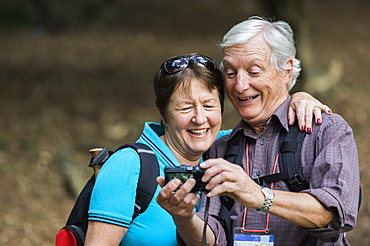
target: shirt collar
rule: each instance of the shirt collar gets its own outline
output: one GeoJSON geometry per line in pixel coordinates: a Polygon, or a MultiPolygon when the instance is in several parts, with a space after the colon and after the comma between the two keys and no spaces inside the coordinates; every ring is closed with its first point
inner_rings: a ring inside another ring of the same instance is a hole
{"type": "MultiPolygon", "coordinates": [[[[272,115],[265,125],[265,129],[269,127],[272,127],[276,125],[280,125],[280,126],[285,128],[288,132],[289,127],[288,122],[288,112],[291,99],[290,95],[289,94],[287,98],[272,115]]],[[[243,131],[243,135],[250,137],[257,138],[258,136],[252,129],[249,125],[248,123],[243,120],[240,120],[239,122],[233,130],[224,140],[227,141],[232,138],[238,133],[236,132],[243,131]]]]}

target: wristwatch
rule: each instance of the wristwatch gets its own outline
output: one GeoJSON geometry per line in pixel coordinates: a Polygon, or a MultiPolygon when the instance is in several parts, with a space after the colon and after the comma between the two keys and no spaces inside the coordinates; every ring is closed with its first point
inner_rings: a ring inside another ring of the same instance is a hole
{"type": "Polygon", "coordinates": [[[265,196],[265,200],[263,205],[261,209],[257,209],[257,212],[264,214],[266,214],[269,210],[271,206],[275,195],[273,191],[270,189],[266,187],[263,187],[261,190],[261,191],[264,195],[265,196]]]}

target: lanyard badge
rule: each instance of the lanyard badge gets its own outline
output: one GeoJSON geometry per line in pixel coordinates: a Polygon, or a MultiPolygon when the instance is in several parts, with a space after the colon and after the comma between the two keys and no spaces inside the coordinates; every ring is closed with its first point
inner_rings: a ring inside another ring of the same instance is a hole
{"type": "Polygon", "coordinates": [[[238,227],[234,229],[234,246],[273,246],[274,244],[274,231],[273,229],[265,230],[247,230],[240,227],[238,227]]]}

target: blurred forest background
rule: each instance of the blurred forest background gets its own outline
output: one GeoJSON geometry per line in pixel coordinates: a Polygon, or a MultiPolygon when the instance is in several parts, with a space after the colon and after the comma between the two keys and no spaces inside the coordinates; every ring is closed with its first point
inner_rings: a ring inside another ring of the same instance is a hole
{"type": "MultiPolygon", "coordinates": [[[[53,245],[56,233],[63,226],[78,193],[92,172],[87,166],[90,158],[88,150],[93,147],[102,146],[113,149],[124,143],[135,141],[139,135],[145,121],[160,121],[153,104],[152,77],[164,60],[171,56],[194,52],[202,53],[221,61],[217,45],[228,30],[235,24],[253,15],[282,19],[290,22],[295,31],[299,57],[303,64],[303,74],[295,90],[306,90],[344,117],[354,129],[359,152],[363,193],[363,200],[357,227],[347,235],[353,245],[370,245],[370,203],[369,199],[370,185],[369,153],[370,77],[370,14],[370,0],[308,0],[302,1],[286,0],[282,1],[256,0],[177,0],[145,0],[70,0],[58,1],[36,0],[1,0],[0,5],[0,203],[0,245],[53,245]]],[[[239,120],[228,102],[224,115],[224,128],[232,128],[239,120]]]]}

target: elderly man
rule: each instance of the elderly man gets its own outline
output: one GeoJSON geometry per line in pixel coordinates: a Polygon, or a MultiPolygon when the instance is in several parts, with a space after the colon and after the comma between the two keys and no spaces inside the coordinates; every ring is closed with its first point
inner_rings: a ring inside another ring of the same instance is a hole
{"type": "MultiPolygon", "coordinates": [[[[223,57],[222,65],[225,76],[225,87],[229,98],[235,109],[242,119],[234,129],[232,133],[221,138],[209,150],[209,159],[202,163],[201,167],[207,169],[201,181],[209,182],[206,188],[209,192],[202,198],[203,209],[196,216],[193,209],[198,200],[197,195],[190,192],[195,180],[188,180],[170,199],[164,188],[157,200],[172,216],[176,224],[179,235],[188,245],[200,245],[203,231],[203,211],[206,197],[211,197],[208,225],[206,229],[207,243],[211,245],[226,245],[226,236],[218,215],[221,206],[220,195],[226,195],[236,201],[230,212],[234,225],[235,242],[254,242],[254,245],[273,245],[263,243],[267,241],[276,245],[349,245],[344,233],[354,228],[358,211],[359,183],[359,171],[357,150],[351,128],[338,114],[323,115],[323,124],[313,124],[302,145],[301,158],[303,174],[308,183],[308,187],[300,192],[292,192],[285,182],[275,182],[264,186],[256,183],[252,177],[260,177],[280,172],[278,163],[281,133],[288,131],[289,90],[293,87],[300,72],[300,63],[295,57],[295,49],[292,30],[288,24],[282,21],[270,22],[258,17],[253,17],[233,27],[225,36],[221,45],[223,57]],[[228,143],[238,136],[241,131],[246,143],[243,147],[243,156],[241,165],[236,165],[223,159],[228,143]]],[[[167,185],[169,191],[180,184],[176,180],[167,185]]]]}

